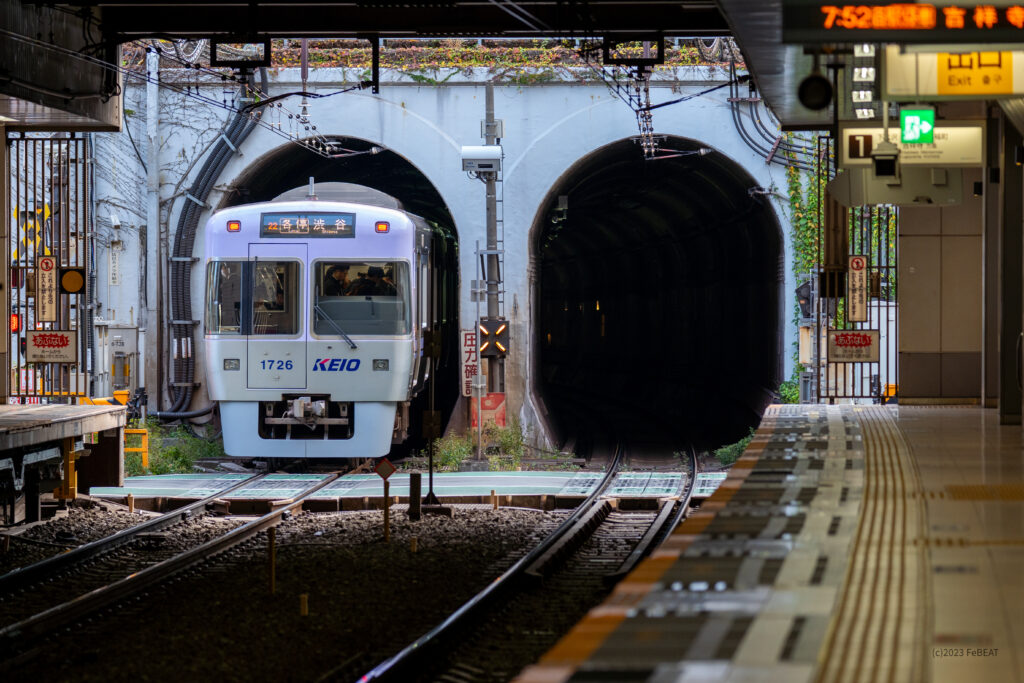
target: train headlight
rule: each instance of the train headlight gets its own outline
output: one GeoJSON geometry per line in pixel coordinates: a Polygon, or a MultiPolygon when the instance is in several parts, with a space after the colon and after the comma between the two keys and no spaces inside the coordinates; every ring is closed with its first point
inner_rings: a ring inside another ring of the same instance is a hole
{"type": "Polygon", "coordinates": [[[374,371],[389,371],[389,359],[374,359],[372,365],[374,371]]]}
{"type": "Polygon", "coordinates": [[[375,223],[375,232],[380,233],[385,233],[389,232],[389,222],[383,221],[379,221],[375,223]]]}
{"type": "Polygon", "coordinates": [[[226,371],[236,371],[240,370],[240,359],[224,359],[223,364],[223,369],[226,371]]]}
{"type": "Polygon", "coordinates": [[[241,223],[237,220],[231,220],[227,222],[227,232],[239,232],[241,228],[241,223]]]}

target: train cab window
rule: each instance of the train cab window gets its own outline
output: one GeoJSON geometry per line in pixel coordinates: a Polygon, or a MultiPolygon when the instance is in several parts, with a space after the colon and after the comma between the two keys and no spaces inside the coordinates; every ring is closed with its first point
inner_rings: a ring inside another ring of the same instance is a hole
{"type": "Polygon", "coordinates": [[[391,335],[408,334],[410,327],[410,305],[409,266],[405,261],[368,261],[334,260],[315,262],[313,267],[314,313],[314,334],[327,336],[354,335],[391,335]]]}
{"type": "Polygon", "coordinates": [[[241,317],[242,279],[243,263],[239,261],[211,261],[207,267],[206,306],[206,331],[210,334],[241,334],[241,317]]]}
{"type": "Polygon", "coordinates": [[[293,335],[299,332],[299,312],[301,305],[299,282],[298,263],[289,261],[255,261],[253,270],[251,300],[252,304],[252,335],[293,335]]]}

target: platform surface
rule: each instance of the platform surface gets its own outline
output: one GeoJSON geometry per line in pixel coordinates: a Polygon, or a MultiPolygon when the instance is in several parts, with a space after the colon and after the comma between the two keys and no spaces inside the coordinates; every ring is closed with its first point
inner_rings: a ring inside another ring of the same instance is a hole
{"type": "Polygon", "coordinates": [[[806,681],[810,682],[997,681],[1024,683],[1024,442],[1020,426],[1000,426],[995,411],[972,407],[772,406],[750,446],[718,490],[673,535],[536,664],[519,674],[518,683],[547,683],[595,681],[806,681]]]}
{"type": "Polygon", "coordinates": [[[80,437],[87,433],[103,431],[124,426],[126,418],[126,407],[118,405],[0,405],[0,453],[8,449],[21,448],[71,437],[80,437]]]}

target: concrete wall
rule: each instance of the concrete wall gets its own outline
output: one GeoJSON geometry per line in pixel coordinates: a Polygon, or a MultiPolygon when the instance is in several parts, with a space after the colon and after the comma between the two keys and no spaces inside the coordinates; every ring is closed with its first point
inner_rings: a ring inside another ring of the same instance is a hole
{"type": "Polygon", "coordinates": [[[900,208],[898,257],[899,263],[899,393],[901,398],[979,398],[981,394],[982,308],[982,237],[983,199],[973,196],[973,182],[982,180],[982,169],[964,169],[964,200],[962,205],[942,208],[900,208]]]}
{"type": "MultiPolygon", "coordinates": [[[[550,190],[574,164],[606,145],[638,134],[635,113],[603,84],[565,80],[527,86],[505,83],[496,84],[495,116],[505,121],[503,177],[506,313],[515,326],[505,377],[511,410],[519,413],[525,424],[535,424],[537,417],[529,397],[532,333],[528,325],[534,281],[530,231],[550,190]]],[[[474,243],[485,244],[485,197],[483,184],[460,171],[460,146],[482,144],[479,121],[484,117],[484,81],[493,76],[481,69],[458,73],[439,85],[423,85],[402,74],[385,74],[379,96],[360,91],[310,101],[310,114],[320,134],[360,138],[388,148],[408,160],[432,182],[454,217],[462,252],[462,328],[471,327],[474,313],[468,282],[475,277],[474,243]]],[[[158,116],[160,227],[148,230],[149,239],[160,239],[166,255],[167,225],[175,226],[184,202],[184,194],[209,144],[218,134],[227,112],[161,89],[159,112],[144,110],[144,87],[128,82],[128,118],[138,145],[142,136],[134,117],[158,116]]],[[[655,133],[682,136],[723,153],[745,170],[759,186],[776,190],[773,200],[785,237],[790,232],[784,197],[785,175],[782,166],[770,166],[738,137],[731,120],[727,87],[654,112],[655,133]]],[[[109,249],[111,229],[103,224],[111,208],[119,207],[137,228],[146,217],[144,174],[126,135],[97,136],[98,168],[107,167],[97,188],[102,249],[109,249]]],[[[260,158],[289,142],[265,127],[258,127],[225,168],[208,203],[217,206],[236,178],[260,158]]],[[[694,93],[728,81],[724,69],[690,67],[659,75],[651,87],[654,104],[694,93]]],[[[126,321],[137,308],[141,282],[127,280],[115,291],[98,288],[104,311],[117,310],[117,319],[126,321]]],[[[328,93],[343,88],[361,76],[354,70],[326,69],[312,71],[310,89],[328,93]]],[[[301,87],[297,68],[272,72],[270,94],[294,91],[301,87]]],[[[782,310],[786,367],[794,339],[788,294],[782,310]]],[[[142,259],[142,233],[123,242],[122,263],[142,259]]],[[[193,316],[200,318],[203,290],[202,268],[193,269],[193,316]]],[[[219,101],[224,97],[220,83],[195,83],[205,95],[219,101]]],[[[786,238],[785,293],[792,292],[791,259],[786,238]]],[[[107,254],[99,253],[100,283],[104,282],[107,254]]],[[[200,351],[196,377],[203,383],[204,368],[200,351]]],[[[156,275],[156,266],[143,260],[141,270],[156,275]]],[[[202,258],[203,234],[199,232],[195,256],[202,258]]],[[[201,389],[193,405],[203,405],[207,401],[201,389]]],[[[298,98],[290,98],[286,106],[298,111],[298,98]]]]}

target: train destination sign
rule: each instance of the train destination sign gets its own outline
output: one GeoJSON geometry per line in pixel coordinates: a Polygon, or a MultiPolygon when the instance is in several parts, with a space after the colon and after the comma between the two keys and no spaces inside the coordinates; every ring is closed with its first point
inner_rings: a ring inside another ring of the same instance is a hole
{"type": "Polygon", "coordinates": [[[277,212],[261,214],[260,237],[294,237],[329,238],[333,237],[350,238],[355,236],[355,214],[338,212],[277,212]]]}
{"type": "Polygon", "coordinates": [[[989,3],[893,3],[847,4],[806,0],[783,0],[783,42],[807,44],[832,43],[880,43],[889,42],[912,43],[1011,43],[1024,40],[1024,0],[1003,6],[989,3]]]}

